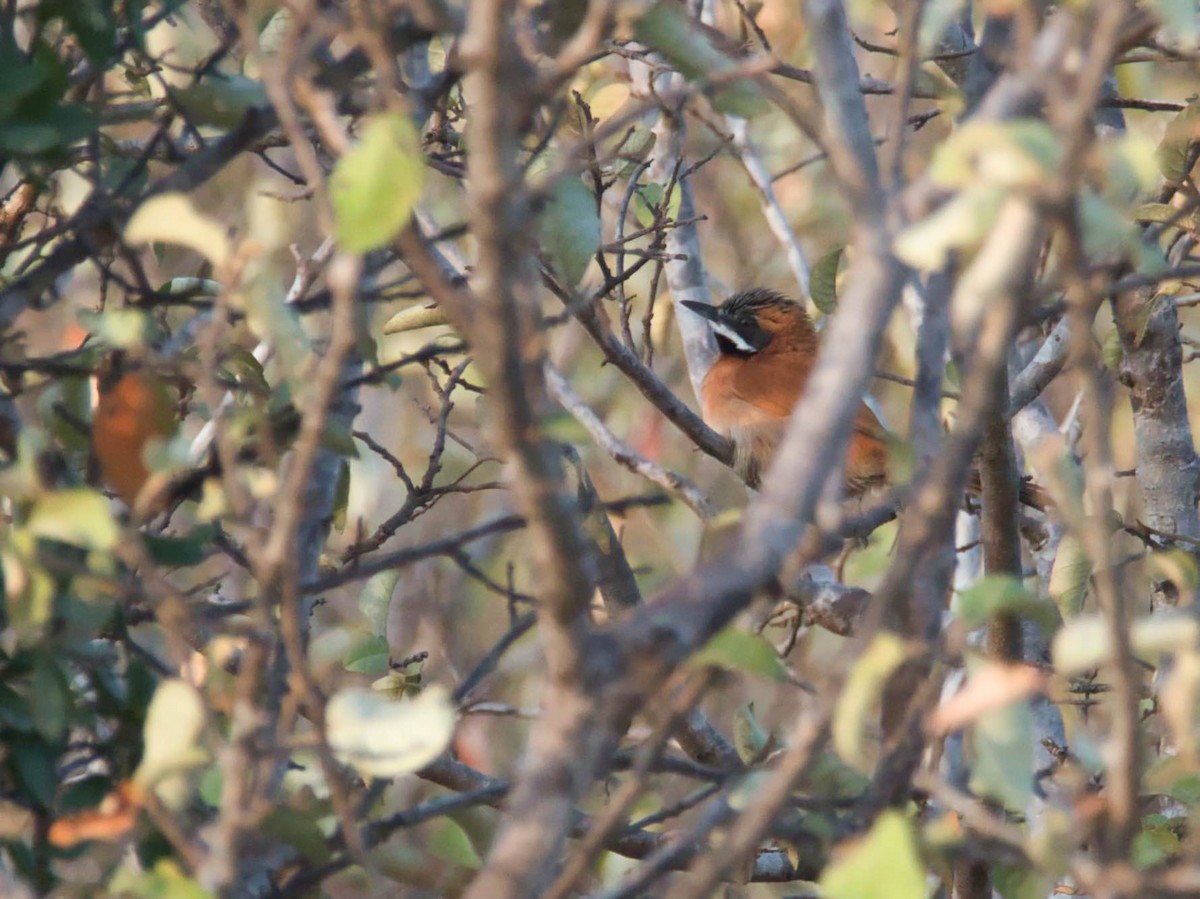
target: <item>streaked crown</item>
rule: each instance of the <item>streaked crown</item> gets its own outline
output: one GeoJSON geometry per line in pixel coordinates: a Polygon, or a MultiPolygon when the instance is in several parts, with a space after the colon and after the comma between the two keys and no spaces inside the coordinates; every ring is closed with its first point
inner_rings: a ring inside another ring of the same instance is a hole
{"type": "Polygon", "coordinates": [[[801,304],[772,289],[754,288],[733,294],[718,306],[686,301],[682,304],[707,320],[714,333],[721,353],[746,357],[756,354],[771,344],[777,335],[790,332],[793,339],[806,343],[815,340],[815,332],[804,308],[801,304]]]}

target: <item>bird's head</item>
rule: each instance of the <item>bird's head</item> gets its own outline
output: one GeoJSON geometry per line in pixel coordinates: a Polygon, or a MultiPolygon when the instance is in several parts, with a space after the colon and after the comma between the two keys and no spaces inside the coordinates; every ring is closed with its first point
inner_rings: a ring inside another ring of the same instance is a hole
{"type": "Polygon", "coordinates": [[[803,305],[775,291],[763,287],[735,293],[718,306],[684,300],[683,305],[706,320],[714,333],[720,351],[724,354],[745,357],[752,356],[769,348],[794,347],[797,343],[809,345],[816,341],[815,331],[803,305]]]}

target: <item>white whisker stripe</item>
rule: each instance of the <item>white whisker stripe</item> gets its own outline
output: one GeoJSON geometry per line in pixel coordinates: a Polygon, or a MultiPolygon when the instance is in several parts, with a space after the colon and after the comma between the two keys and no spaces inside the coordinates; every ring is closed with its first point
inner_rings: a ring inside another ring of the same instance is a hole
{"type": "Polygon", "coordinates": [[[745,338],[734,329],[723,322],[716,320],[711,320],[710,323],[714,331],[730,340],[740,351],[750,353],[756,352],[756,348],[747,342],[745,338]]]}

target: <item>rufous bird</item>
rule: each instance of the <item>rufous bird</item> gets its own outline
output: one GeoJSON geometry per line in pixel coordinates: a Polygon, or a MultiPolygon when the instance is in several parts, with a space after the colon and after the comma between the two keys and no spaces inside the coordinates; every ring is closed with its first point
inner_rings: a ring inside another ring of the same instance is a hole
{"type": "MultiPolygon", "coordinates": [[[[717,342],[718,357],[702,381],[700,399],[704,421],[734,442],[734,468],[749,486],[756,488],[785,432],[794,405],[800,397],[815,364],[819,337],[803,305],[771,289],[756,288],[733,294],[718,306],[684,300],[683,305],[709,322],[717,342]]],[[[863,401],[858,409],[845,460],[845,487],[854,497],[887,482],[889,433],[869,406],[863,401]]],[[[1040,487],[1023,478],[1019,486],[1020,503],[1043,512],[1052,501],[1040,487]]],[[[977,496],[981,489],[979,470],[971,470],[966,492],[977,496]]]]}
{"type": "Polygon", "coordinates": [[[178,424],[175,404],[166,385],[147,368],[129,364],[122,354],[115,354],[98,377],[98,397],[92,418],[92,446],[102,479],[132,510],[151,475],[144,456],[147,445],[152,439],[167,440],[175,433],[178,424]]]}
{"type": "MultiPolygon", "coordinates": [[[[223,466],[213,449],[193,468],[173,471],[150,489],[145,487],[151,476],[145,457],[147,444],[154,439],[168,440],[177,432],[179,421],[178,407],[165,380],[141,363],[127,359],[124,353],[114,353],[98,374],[98,397],[92,420],[92,447],[103,483],[133,510],[142,502],[141,514],[150,515],[173,509],[186,500],[200,500],[205,480],[221,478],[223,466]],[[140,501],[144,489],[148,495],[140,501]]],[[[237,460],[249,462],[276,455],[291,445],[299,429],[300,415],[291,403],[270,410],[262,409],[260,416],[248,408],[239,425],[237,460]]],[[[170,383],[177,386],[182,379],[175,375],[170,383]]]]}
{"type": "MultiPolygon", "coordinates": [[[[802,304],[770,289],[755,288],[732,295],[718,306],[688,301],[682,304],[707,321],[717,341],[718,357],[702,381],[700,393],[703,420],[734,442],[734,468],[750,487],[757,487],[783,435],[794,406],[802,393],[816,361],[819,336],[802,304]]],[[[847,491],[855,496],[887,481],[887,431],[865,401],[859,407],[846,456],[845,477],[847,491]]]]}

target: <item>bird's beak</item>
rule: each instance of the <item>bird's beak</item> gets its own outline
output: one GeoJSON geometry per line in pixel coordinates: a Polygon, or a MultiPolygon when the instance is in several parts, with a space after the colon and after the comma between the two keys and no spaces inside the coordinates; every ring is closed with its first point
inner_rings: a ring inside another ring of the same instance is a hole
{"type": "Polygon", "coordinates": [[[716,323],[721,321],[721,316],[718,308],[707,303],[686,300],[681,302],[682,305],[708,321],[716,323]]]}
{"type": "Polygon", "coordinates": [[[711,329],[717,337],[719,346],[723,341],[736,352],[744,354],[752,354],[764,348],[770,340],[770,335],[754,324],[736,324],[728,319],[720,308],[702,302],[682,301],[682,305],[708,322],[711,329]]]}

